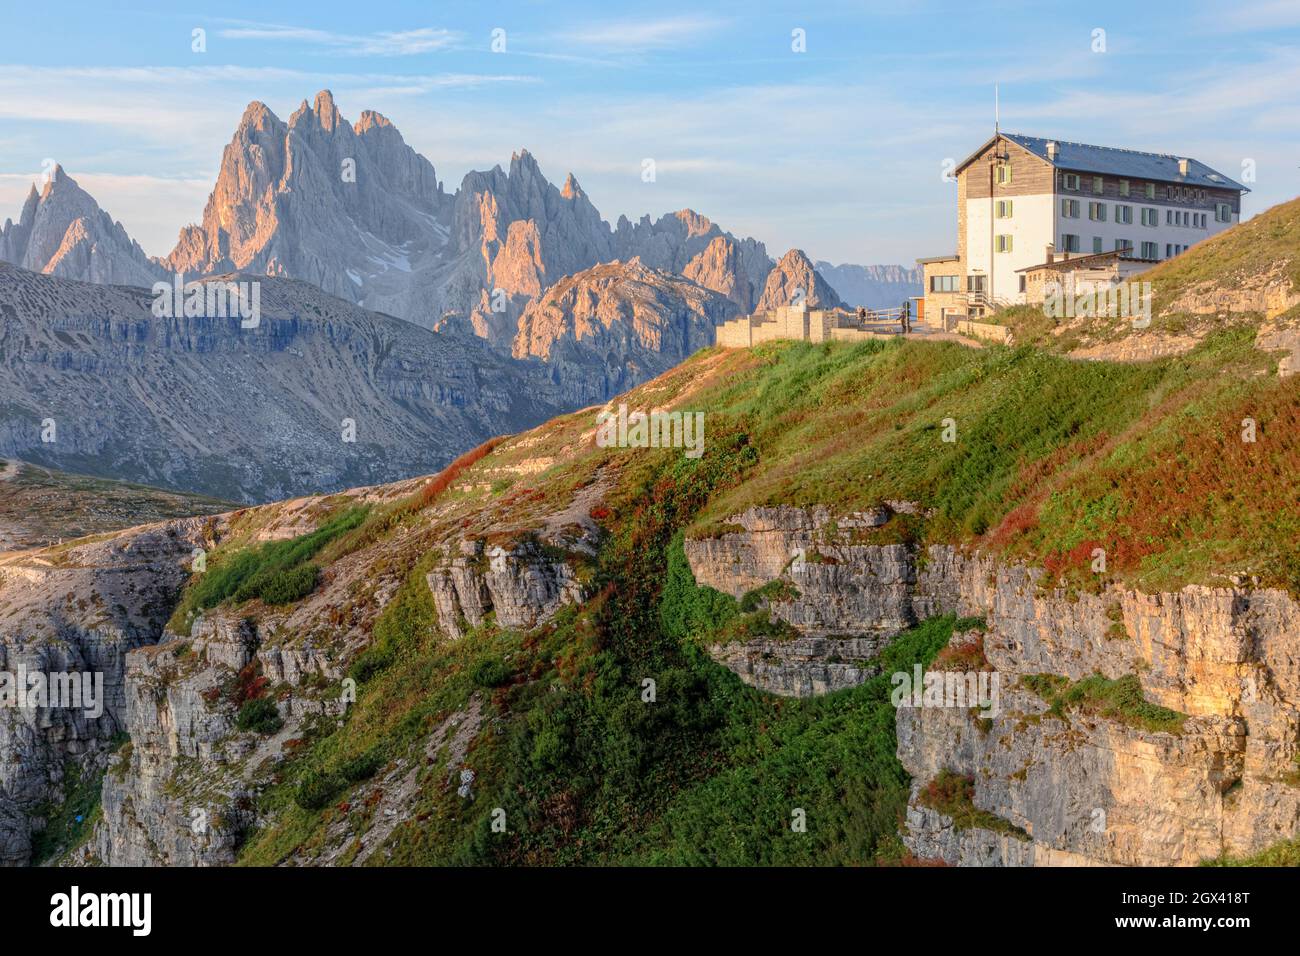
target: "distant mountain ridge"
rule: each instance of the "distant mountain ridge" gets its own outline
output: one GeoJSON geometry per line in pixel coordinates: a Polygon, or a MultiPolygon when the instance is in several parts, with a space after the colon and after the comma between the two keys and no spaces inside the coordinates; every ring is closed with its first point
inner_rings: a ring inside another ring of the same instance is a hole
{"type": "Polygon", "coordinates": [[[569,407],[540,363],[512,359],[473,336],[430,330],[341,301],[307,283],[281,278],[261,278],[261,321],[250,329],[234,318],[155,317],[149,290],[122,286],[98,286],[30,272],[0,262],[0,407],[0,456],[72,472],[197,492],[231,501],[256,502],[392,480],[433,470],[489,437],[531,426],[569,407]]]}
{"type": "MultiPolygon", "coordinates": [[[[644,268],[677,276],[725,297],[742,313],[784,302],[796,287],[823,288],[822,299],[858,304],[869,287],[866,305],[893,298],[894,267],[832,266],[837,278],[820,285],[810,276],[769,286],[777,266],[760,240],[736,237],[691,209],[634,222],[621,216],[613,227],[603,219],[571,172],[557,189],[526,149],[514,153],[508,167],[467,173],[456,192],[447,193],[432,163],[409,146],[388,118],[367,109],[354,125],[341,115],[330,92],[324,89],[283,121],[262,102],[250,102],[222,156],[219,173],[200,222],[182,228],[175,247],[166,257],[151,259],[59,168],[40,195],[30,195],[17,224],[7,223],[0,235],[0,258],[37,272],[86,281],[147,286],[176,272],[192,279],[235,271],[307,281],[338,298],[430,328],[457,328],[472,332],[503,353],[519,352],[520,319],[558,280],[604,264],[638,259],[644,268]]],[[[616,364],[630,368],[631,356],[615,355],[616,364]]]]}
{"type": "Polygon", "coordinates": [[[816,269],[848,305],[872,308],[895,308],[912,297],[922,295],[922,276],[919,267],[910,268],[899,265],[860,265],[848,264],[834,265],[822,259],[815,263],[816,269]]]}

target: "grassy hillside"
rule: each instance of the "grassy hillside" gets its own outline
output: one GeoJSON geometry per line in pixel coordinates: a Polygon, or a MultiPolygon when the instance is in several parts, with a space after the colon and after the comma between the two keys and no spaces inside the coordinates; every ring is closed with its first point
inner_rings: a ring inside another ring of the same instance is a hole
{"type": "MultiPolygon", "coordinates": [[[[1242,313],[1217,322],[1206,313],[1180,355],[1143,363],[1084,362],[1064,357],[1068,338],[1039,323],[1038,346],[968,348],[953,342],[779,343],[741,352],[710,349],[622,398],[632,410],[666,408],[705,413],[705,453],[696,461],[673,449],[598,448],[595,408],[564,416],[530,432],[485,444],[425,484],[358,503],[340,496],[315,501],[306,535],[268,545],[261,535],[276,509],[249,509],[212,556],[216,575],[189,588],[178,616],[203,608],[266,621],[265,632],[334,640],[346,621],[350,674],[361,688],[343,721],[314,721],[260,785],[260,828],[246,835],[239,860],[246,864],[361,859],[360,833],[382,832],[370,862],[406,864],[704,863],[747,864],[908,862],[896,833],[910,783],[895,756],[894,717],[882,678],[813,700],[780,699],[749,688],[701,649],[715,639],[773,632],[764,612],[694,582],[681,540],[724,533],[738,514],[755,505],[821,505],[840,516],[899,499],[922,506],[856,536],[863,543],[957,544],[1048,569],[1052,581],[1083,590],[1113,582],[1150,591],[1245,582],[1300,592],[1300,379],[1277,376],[1279,354],[1255,347],[1262,315],[1242,313]],[[568,554],[591,597],[528,633],[500,627],[492,616],[457,641],[441,633],[426,576],[468,538],[489,545],[590,520],[604,531],[598,554],[568,554]],[[415,804],[387,821],[379,809],[386,793],[407,786],[415,804]],[[295,577],[278,591],[294,610],[291,629],[263,586],[280,573],[295,577]],[[473,800],[457,794],[462,766],[474,768],[473,800]],[[1104,575],[1090,570],[1096,548],[1107,553],[1104,575]],[[457,745],[455,727],[478,728],[457,745]]],[[[1299,206],[1291,203],[1156,270],[1171,301],[1201,283],[1248,287],[1286,275],[1299,206]],[[1269,256],[1247,277],[1249,247],[1269,256]]],[[[1182,715],[1143,704],[1133,682],[1096,679],[1048,689],[1063,707],[1126,713],[1142,726],[1171,727],[1182,715]]],[[[961,622],[942,617],[924,622],[889,645],[878,662],[883,675],[932,660],[961,622]]],[[[959,804],[964,783],[932,781],[933,800],[959,804]]]]}
{"type": "Polygon", "coordinates": [[[1243,223],[1200,242],[1185,253],[1165,261],[1128,280],[1132,283],[1150,283],[1152,306],[1149,327],[1134,328],[1128,319],[1097,317],[1050,317],[1037,307],[1020,306],[997,313],[991,320],[1011,327],[1017,342],[1064,352],[1083,349],[1120,354],[1126,342],[1150,343],[1163,339],[1165,347],[1181,350],[1206,336],[1231,327],[1254,331],[1264,324],[1273,328],[1300,329],[1300,198],[1273,207],[1243,223]]]}
{"type": "Polygon", "coordinates": [[[56,542],[172,518],[223,512],[236,506],[218,499],[111,480],[72,474],[18,461],[0,462],[0,551],[38,547],[56,542]]]}
{"type": "MultiPolygon", "coordinates": [[[[750,621],[732,598],[696,585],[681,555],[680,536],[717,534],[742,509],[757,504],[823,504],[840,514],[898,498],[922,503],[926,516],[899,515],[864,540],[961,543],[1040,565],[1081,589],[1098,586],[1089,568],[1094,546],[1108,551],[1107,578],[1153,590],[1248,577],[1300,593],[1300,568],[1294,546],[1300,526],[1300,388],[1273,374],[1277,358],[1254,349],[1249,331],[1229,328],[1179,358],[1138,365],[1077,362],[1032,347],[969,349],[953,343],[780,344],[743,352],[708,350],[625,398],[631,408],[672,407],[706,412],[705,455],[693,461],[677,450],[596,448],[594,409],[565,416],[529,433],[485,445],[407,496],[377,502],[363,511],[340,496],[315,503],[317,532],[268,548],[251,531],[275,509],[250,509],[212,559],[221,577],[192,586],[181,608],[226,607],[256,619],[272,604],[243,582],[309,565],[321,582],[294,627],[324,636],[342,619],[363,630],[367,646],[350,664],[361,693],[342,723],[317,721],[265,783],[258,805],[266,824],[248,835],[240,856],[247,865],[312,860],[345,821],[355,833],[373,824],[380,779],[400,757],[418,766],[418,807],[396,825],[372,860],[403,864],[504,863],[867,863],[904,861],[896,830],[909,782],[894,756],[893,715],[880,679],[816,700],[777,699],[749,688],[701,652],[700,642],[750,621]],[[580,569],[594,596],[529,634],[485,624],[455,642],[439,633],[425,574],[459,537],[512,540],[579,501],[606,531],[600,552],[580,569]],[[465,715],[476,700],[484,719],[465,759],[476,772],[473,802],[423,749],[453,715],[465,715]],[[335,568],[396,588],[372,615],[365,590],[331,591],[335,568]],[[506,813],[507,833],[492,832],[494,809],[506,813]],[[1254,418],[1256,442],[1241,441],[1245,417],[1254,418]],[[647,677],[658,689],[653,706],[641,699],[647,677]],[[807,832],[790,829],[796,809],[805,813],[807,832]]],[[[881,661],[885,674],[934,657],[958,622],[931,619],[890,645],[881,661]]]]}

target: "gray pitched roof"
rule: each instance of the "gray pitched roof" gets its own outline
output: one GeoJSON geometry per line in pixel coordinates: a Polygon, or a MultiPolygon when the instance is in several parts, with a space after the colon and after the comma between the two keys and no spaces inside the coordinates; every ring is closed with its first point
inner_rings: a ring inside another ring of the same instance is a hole
{"type": "Polygon", "coordinates": [[[1058,150],[1055,160],[1049,160],[1047,153],[1047,144],[1054,141],[1046,138],[1003,132],[1004,137],[1017,144],[1059,169],[1142,179],[1211,188],[1230,189],[1248,192],[1248,188],[1194,159],[1174,155],[1143,152],[1133,150],[1089,145],[1057,140],[1058,150]],[[1180,176],[1179,163],[1180,158],[1188,158],[1188,176],[1180,176]]]}

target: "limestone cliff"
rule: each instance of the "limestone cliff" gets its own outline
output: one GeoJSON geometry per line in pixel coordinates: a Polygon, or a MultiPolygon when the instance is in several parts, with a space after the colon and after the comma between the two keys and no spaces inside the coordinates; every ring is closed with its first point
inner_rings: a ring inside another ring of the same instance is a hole
{"type": "MultiPolygon", "coordinates": [[[[975,707],[901,706],[897,711],[898,756],[914,780],[905,838],[915,855],[959,865],[1101,864],[1186,866],[1223,853],[1246,854],[1294,836],[1300,826],[1300,789],[1294,778],[1300,747],[1300,604],[1282,590],[1189,586],[1175,592],[1149,594],[1110,586],[1093,595],[1054,589],[1039,571],[947,547],[849,544],[854,528],[884,525],[891,508],[876,514],[833,517],[825,510],[755,509],[730,520],[745,529],[687,543],[686,553],[698,581],[736,594],[779,578],[790,581],[799,597],[771,602],[771,612],[808,636],[837,632],[841,645],[863,657],[906,626],[938,613],[985,617],[982,647],[987,669],[1000,676],[998,713],[983,720],[975,707]],[[1037,674],[1073,683],[1097,675],[1112,682],[1136,676],[1147,702],[1185,716],[1176,730],[1156,730],[1122,718],[1056,709],[1031,688],[1037,674]],[[946,771],[973,780],[973,806],[1010,826],[955,828],[952,819],[916,801],[924,786],[946,771]],[[847,642],[870,640],[864,649],[847,642]]],[[[827,681],[824,667],[841,653],[833,640],[818,649],[801,639],[781,649],[715,646],[713,655],[751,683],[779,693],[813,694],[865,679],[827,681]],[[754,656],[769,658],[766,669],[754,668],[754,656]]]]}
{"type": "MultiPolygon", "coordinates": [[[[395,600],[403,579],[390,565],[383,545],[353,552],[331,566],[318,587],[304,602],[286,607],[255,606],[238,612],[219,608],[200,614],[186,635],[164,628],[135,653],[114,661],[119,685],[119,723],[131,740],[109,765],[103,784],[103,820],[71,861],[78,864],[207,866],[231,864],[250,829],[275,822],[258,809],[258,797],[307,738],[342,718],[348,703],[339,688],[378,617],[395,600]],[[272,719],[259,731],[238,725],[242,703],[259,698],[273,703],[272,719]]],[[[601,532],[587,514],[569,509],[548,515],[539,528],[524,532],[503,523],[476,537],[430,537],[425,541],[440,558],[419,581],[436,608],[434,640],[453,643],[491,618],[502,626],[529,630],[543,625],[561,609],[591,595],[584,564],[594,555],[601,532]]],[[[420,789],[431,765],[455,775],[465,766],[467,749],[481,729],[481,713],[473,703],[467,712],[442,721],[428,734],[423,761],[402,757],[380,769],[382,800],[364,820],[343,816],[325,844],[291,862],[303,864],[363,863],[376,852],[420,789]]],[[[315,525],[314,498],[262,508],[254,520],[264,541],[312,531],[315,525]]],[[[419,485],[410,482],[347,493],[351,501],[381,505],[399,500],[419,485]]],[[[216,545],[234,531],[223,516],[209,528],[216,545]]]]}
{"type": "Polygon", "coordinates": [[[125,675],[128,652],[155,641],[185,579],[192,549],[202,543],[204,519],[186,519],[137,529],[101,540],[87,539],[68,546],[0,556],[0,612],[6,624],[0,631],[0,670],[12,676],[24,669],[29,674],[101,674],[103,679],[102,714],[51,700],[37,706],[0,707],[0,865],[29,863],[34,834],[45,827],[42,808],[62,801],[65,785],[103,768],[116,738],[126,730],[132,691],[125,675]]]}

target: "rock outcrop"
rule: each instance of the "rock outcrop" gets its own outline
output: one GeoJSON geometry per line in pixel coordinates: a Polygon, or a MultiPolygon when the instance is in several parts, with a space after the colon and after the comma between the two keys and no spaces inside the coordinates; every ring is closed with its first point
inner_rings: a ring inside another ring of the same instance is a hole
{"type": "Polygon", "coordinates": [[[499,626],[527,630],[544,623],[563,606],[580,602],[587,593],[559,545],[530,538],[508,544],[496,543],[489,545],[482,539],[466,539],[459,542],[454,556],[425,576],[434,601],[441,630],[452,637],[461,638],[469,629],[480,627],[491,612],[499,626]]]}
{"type": "MultiPolygon", "coordinates": [[[[845,517],[833,522],[825,510],[754,509],[730,520],[746,529],[687,543],[686,553],[699,582],[738,594],[780,577],[798,588],[798,599],[771,602],[771,613],[810,637],[831,630],[871,641],[874,648],[911,623],[945,612],[986,618],[981,650],[999,691],[991,714],[975,706],[900,706],[897,711],[898,757],[915,781],[904,836],[914,855],[960,865],[1098,864],[1189,865],[1221,853],[1248,854],[1295,835],[1300,823],[1300,786],[1295,775],[1300,746],[1300,603],[1283,591],[1192,586],[1153,595],[1109,585],[1095,595],[1052,588],[1041,571],[946,547],[930,547],[923,556],[908,545],[844,545],[845,517]],[[1106,681],[1137,680],[1147,704],[1184,716],[1174,729],[1153,729],[1139,721],[1082,710],[1056,710],[1023,680],[1040,674],[1071,683],[1098,675],[1106,681]],[[922,788],[945,771],[973,780],[973,806],[1007,826],[956,828],[951,818],[917,802],[922,788]],[[818,572],[798,574],[796,560],[818,572]],[[821,568],[814,554],[834,560],[821,568]]],[[[835,649],[791,641],[765,686],[777,692],[800,694],[837,689],[824,670],[835,649]]],[[[753,683],[761,676],[756,663],[771,647],[712,647],[713,655],[753,683]]],[[[850,522],[879,526],[880,518],[854,515],[850,522]]]]}
{"type": "Polygon", "coordinates": [[[230,864],[247,830],[256,822],[255,798],[259,781],[280,761],[305,720],[340,715],[344,705],[314,689],[342,677],[342,669],[334,653],[312,647],[263,646],[256,626],[245,619],[217,614],[196,621],[187,639],[166,633],[162,642],[129,655],[125,671],[126,699],[125,726],[132,742],[106,772],[102,794],[103,824],[97,828],[83,860],[117,866],[201,866],[230,864]],[[231,700],[232,688],[251,675],[272,689],[284,726],[268,736],[236,730],[237,702],[231,700]]]}

